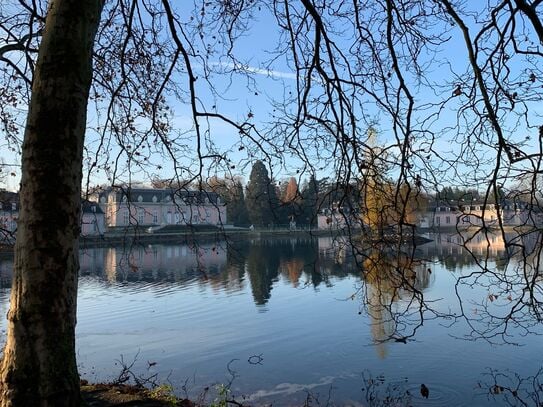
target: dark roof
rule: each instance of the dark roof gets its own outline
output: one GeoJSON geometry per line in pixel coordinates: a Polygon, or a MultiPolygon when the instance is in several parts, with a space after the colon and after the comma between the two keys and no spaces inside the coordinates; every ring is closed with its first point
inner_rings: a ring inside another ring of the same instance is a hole
{"type": "MultiPolygon", "coordinates": [[[[0,209],[7,212],[19,210],[19,197],[18,193],[4,191],[0,191],[0,209]]],[[[82,200],[82,213],[91,213],[104,214],[98,203],[86,200],[82,200]]]]}
{"type": "Polygon", "coordinates": [[[141,188],[112,188],[100,193],[100,201],[102,201],[102,197],[107,198],[108,194],[115,193],[115,202],[120,202],[123,198],[127,198],[128,201],[135,203],[142,202],[146,203],[159,202],[168,202],[175,201],[179,202],[180,199],[189,204],[202,204],[207,202],[213,204],[217,204],[218,194],[214,192],[189,190],[178,190],[173,188],[163,189],[141,188]]]}
{"type": "Polygon", "coordinates": [[[85,200],[82,200],[82,213],[88,213],[103,214],[103,212],[98,203],[85,200]]]}

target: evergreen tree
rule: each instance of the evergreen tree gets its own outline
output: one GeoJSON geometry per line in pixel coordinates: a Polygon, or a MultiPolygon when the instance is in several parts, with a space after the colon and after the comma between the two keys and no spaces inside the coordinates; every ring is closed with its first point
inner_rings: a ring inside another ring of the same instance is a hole
{"type": "Polygon", "coordinates": [[[301,192],[302,202],[302,211],[301,222],[304,224],[317,225],[317,217],[319,206],[319,187],[317,179],[312,174],[308,181],[304,184],[301,192]]]}
{"type": "Polygon", "coordinates": [[[247,209],[244,195],[243,186],[239,180],[233,183],[228,192],[227,215],[228,221],[236,226],[244,226],[249,223],[247,209]]]}
{"type": "Polygon", "coordinates": [[[227,222],[236,226],[244,226],[248,225],[248,218],[242,182],[238,179],[232,178],[220,178],[216,176],[212,176],[207,182],[208,189],[220,195],[226,204],[227,216],[227,222]]]}
{"type": "Polygon", "coordinates": [[[267,226],[277,221],[274,210],[277,210],[279,201],[277,197],[277,192],[268,175],[268,171],[262,162],[258,160],[253,164],[246,193],[246,204],[250,222],[256,226],[267,226]]]}

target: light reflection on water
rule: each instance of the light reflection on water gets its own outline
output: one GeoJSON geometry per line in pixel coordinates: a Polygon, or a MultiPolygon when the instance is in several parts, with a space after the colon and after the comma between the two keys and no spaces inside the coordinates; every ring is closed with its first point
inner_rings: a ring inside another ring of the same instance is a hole
{"type": "MultiPolygon", "coordinates": [[[[156,373],[179,389],[185,387],[193,398],[212,383],[228,383],[235,376],[232,385],[234,395],[243,395],[251,402],[273,401],[277,404],[302,405],[308,394],[324,402],[330,396],[336,404],[368,405],[367,399],[376,394],[398,396],[398,405],[487,405],[506,404],[505,393],[492,397],[489,393],[498,372],[512,378],[534,376],[542,365],[541,338],[526,333],[513,325],[506,340],[523,346],[504,344],[500,337],[493,338],[494,343],[460,339],[496,322],[492,317],[515,301],[498,291],[491,278],[481,277],[476,285],[466,284],[459,286],[463,302],[455,294],[455,282],[478,271],[482,261],[488,270],[507,273],[519,264],[514,255],[505,245],[501,235],[493,235],[488,239],[471,239],[463,248],[461,235],[441,235],[417,249],[417,260],[370,251],[363,257],[354,255],[341,240],[329,238],[300,238],[211,243],[95,248],[82,250],[77,333],[78,359],[82,375],[91,380],[100,381],[114,378],[120,370],[119,357],[129,362],[137,355],[133,370],[144,377],[156,373]],[[418,390],[422,382],[430,388],[430,399],[422,400],[418,390]],[[498,298],[488,303],[489,292],[498,298]],[[462,310],[468,318],[458,318],[462,310]]],[[[12,266],[10,258],[0,261],[0,272],[5,282],[12,266]]],[[[0,310],[7,311],[8,288],[0,290],[0,310]]],[[[523,314],[531,331],[542,333],[539,325],[523,314]]]]}

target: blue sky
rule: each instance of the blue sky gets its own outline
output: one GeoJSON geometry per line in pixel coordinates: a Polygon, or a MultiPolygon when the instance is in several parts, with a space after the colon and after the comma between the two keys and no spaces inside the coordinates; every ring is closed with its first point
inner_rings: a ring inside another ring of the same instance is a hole
{"type": "MultiPolygon", "coordinates": [[[[213,99],[202,80],[197,81],[197,89],[206,109],[211,110],[213,105],[221,113],[236,121],[248,120],[262,130],[271,122],[273,113],[272,100],[280,100],[296,87],[295,74],[282,56],[274,59],[270,66],[264,65],[272,59],[271,53],[280,38],[274,17],[264,6],[260,11],[255,9],[247,29],[236,42],[233,51],[243,64],[245,71],[253,81],[249,87],[246,75],[215,76],[213,82],[221,99],[213,99]]],[[[439,167],[440,158],[453,158],[463,147],[453,138],[456,132],[463,134],[469,130],[469,123],[457,119],[457,111],[466,100],[463,95],[455,98],[450,97],[456,83],[461,83],[461,77],[467,70],[467,51],[457,28],[451,26],[446,33],[452,39],[435,55],[421,55],[429,64],[424,73],[428,84],[418,87],[412,82],[408,83],[418,105],[450,99],[443,107],[431,124],[425,123],[425,128],[434,132],[435,136],[429,161],[419,160],[422,172],[424,166],[439,167]],[[456,130],[457,122],[461,126],[456,130]]],[[[253,158],[249,154],[248,143],[240,144],[240,138],[237,130],[222,122],[210,121],[210,139],[219,151],[227,154],[235,168],[231,169],[234,175],[247,176],[253,158]]],[[[194,155],[194,144],[191,132],[192,120],[189,106],[171,98],[173,110],[172,122],[174,127],[171,132],[182,134],[186,137],[186,155],[179,157],[180,161],[187,159],[187,166],[194,155]]],[[[375,103],[368,99],[364,106],[364,114],[375,123],[378,130],[378,143],[385,146],[394,144],[391,119],[375,107],[375,103]]],[[[461,182],[472,183],[471,178],[483,174],[491,168],[488,164],[481,166],[477,175],[471,171],[469,157],[467,165],[459,164],[455,171],[449,171],[450,178],[443,177],[438,181],[455,184],[461,182]]],[[[300,161],[286,153],[283,161],[276,160],[274,170],[277,180],[293,175],[303,166],[300,161]]],[[[166,178],[172,175],[170,162],[161,163],[162,159],[157,153],[151,157],[154,166],[162,169],[150,170],[156,175],[166,178]]],[[[529,130],[522,123],[518,127],[507,118],[504,123],[509,123],[513,132],[507,135],[515,140],[525,140],[529,130]]],[[[209,59],[209,65],[218,68],[230,68],[231,61],[224,57],[214,56],[209,59]]],[[[333,175],[333,163],[310,162],[318,168],[325,167],[316,174],[320,177],[333,175]]],[[[15,167],[9,169],[18,176],[7,178],[7,189],[15,189],[18,182],[19,169],[15,167]]],[[[540,116],[539,100],[533,100],[530,106],[530,116],[532,120],[540,116]]],[[[477,146],[472,155],[476,159],[482,159],[493,150],[477,146]]],[[[91,184],[107,183],[104,172],[91,175],[91,184]]],[[[524,65],[512,63],[513,75],[521,76],[526,69],[524,65]]],[[[131,181],[146,181],[147,174],[136,171],[131,177],[131,181]]],[[[16,162],[18,158],[5,151],[2,156],[5,162],[16,162]]],[[[203,75],[203,67],[194,61],[193,66],[196,75],[203,75]]],[[[87,138],[90,149],[96,145],[95,137],[90,132],[87,138]]],[[[446,28],[437,25],[427,29],[430,34],[446,28]]],[[[415,116],[415,120],[421,120],[428,111],[422,111],[415,116]]],[[[207,173],[221,175],[225,174],[222,168],[207,173]]],[[[127,180],[125,171],[119,171],[119,180],[127,180]]],[[[186,83],[186,77],[177,77],[180,84],[186,83]]],[[[116,153],[116,147],[112,145],[109,152],[116,153]]],[[[469,20],[471,28],[475,28],[474,20],[469,20]]],[[[425,148],[429,145],[423,141],[419,146],[425,148]]],[[[185,12],[185,21],[189,20],[190,14],[185,12]]],[[[94,119],[91,112],[89,120],[91,125],[94,119]]],[[[340,48],[348,43],[337,42],[340,48]]],[[[532,128],[531,137],[536,138],[532,128]]],[[[188,2],[180,7],[190,6],[188,2]]],[[[272,151],[264,147],[265,152],[272,151]]]]}

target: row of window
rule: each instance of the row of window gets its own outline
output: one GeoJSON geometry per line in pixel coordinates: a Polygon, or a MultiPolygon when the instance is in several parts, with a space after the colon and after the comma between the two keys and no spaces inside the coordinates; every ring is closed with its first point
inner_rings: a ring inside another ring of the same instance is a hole
{"type": "MultiPolygon", "coordinates": [[[[166,214],[166,223],[169,224],[193,223],[198,223],[201,221],[199,214],[192,214],[192,216],[188,216],[183,212],[174,212],[168,211],[166,214]]],[[[145,217],[146,211],[140,208],[137,213],[137,222],[141,224],[145,224],[145,217]]],[[[130,214],[128,210],[124,210],[123,213],[123,224],[127,226],[130,222],[130,214]]],[[[152,213],[152,224],[159,224],[159,220],[158,211],[154,210],[152,213]]],[[[205,216],[202,220],[206,220],[210,218],[210,212],[206,208],[205,212],[205,216]]]]}
{"type": "MultiPolygon", "coordinates": [[[[176,202],[181,202],[188,205],[193,204],[200,204],[198,203],[210,204],[211,202],[208,197],[200,198],[202,197],[186,197],[176,198],[176,202]]],[[[100,199],[101,204],[106,202],[112,203],[116,201],[115,195],[111,194],[107,199],[104,195],[100,199]]],[[[128,199],[126,195],[123,195],[120,200],[120,201],[124,203],[128,202],[128,199]]],[[[172,202],[172,197],[169,195],[164,198],[164,202],[172,202]]],[[[136,200],[141,203],[145,200],[142,195],[139,195],[136,200]]],[[[152,202],[156,203],[160,202],[156,195],[152,197],[152,202]]],[[[216,201],[219,206],[221,203],[221,198],[217,196],[216,201]]]]}
{"type": "Polygon", "coordinates": [[[436,207],[436,212],[445,212],[458,211],[458,209],[461,209],[459,210],[464,212],[473,211],[479,211],[484,209],[482,208],[486,208],[486,210],[495,210],[496,208],[494,204],[487,204],[486,206],[484,205],[475,205],[467,206],[469,205],[457,207],[436,207]]]}
{"type": "MultiPolygon", "coordinates": [[[[474,217],[473,220],[468,216],[463,216],[460,221],[464,224],[479,223],[481,223],[481,219],[477,217],[474,217]]],[[[441,225],[441,219],[440,215],[435,217],[435,222],[433,222],[437,225],[441,225]]],[[[445,224],[450,226],[451,222],[451,216],[446,216],[445,219],[445,224]]],[[[492,222],[496,220],[496,217],[492,214],[490,218],[485,220],[488,221],[492,222]]],[[[455,222],[456,224],[456,220],[455,218],[455,222]]]]}

